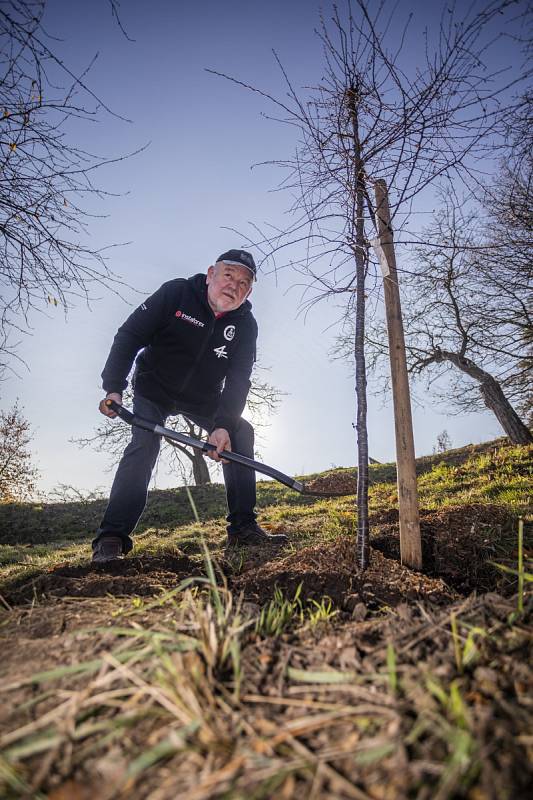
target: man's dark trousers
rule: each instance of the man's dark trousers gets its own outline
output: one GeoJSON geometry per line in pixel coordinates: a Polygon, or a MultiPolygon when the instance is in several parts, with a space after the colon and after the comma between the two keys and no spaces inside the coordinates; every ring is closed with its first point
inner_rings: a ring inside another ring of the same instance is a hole
{"type": "MultiPolygon", "coordinates": [[[[113,483],[108,504],[92,547],[102,536],[118,536],[122,538],[124,554],[134,547],[130,537],[146,505],[149,482],[159,453],[161,437],[133,425],[131,442],[127,446],[118,467],[113,483]]],[[[233,463],[223,465],[228,507],[228,531],[234,532],[244,525],[255,522],[256,516],[254,511],[256,500],[255,471],[233,463]]],[[[240,418],[234,430],[229,431],[233,451],[254,458],[254,431],[250,423],[240,418]]],[[[133,403],[133,413],[164,426],[168,412],[152,401],[135,393],[133,403]]],[[[208,431],[212,428],[212,422],[209,418],[191,414],[187,411],[184,415],[193,422],[208,431]]]]}

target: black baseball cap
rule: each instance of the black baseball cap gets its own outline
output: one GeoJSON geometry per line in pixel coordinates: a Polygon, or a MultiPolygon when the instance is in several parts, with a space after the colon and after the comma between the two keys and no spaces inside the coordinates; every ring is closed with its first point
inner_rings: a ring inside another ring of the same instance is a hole
{"type": "Polygon", "coordinates": [[[257,271],[253,256],[248,252],[243,250],[233,249],[224,253],[217,258],[215,262],[223,262],[230,265],[238,265],[243,266],[250,270],[255,280],[257,279],[257,271]]]}

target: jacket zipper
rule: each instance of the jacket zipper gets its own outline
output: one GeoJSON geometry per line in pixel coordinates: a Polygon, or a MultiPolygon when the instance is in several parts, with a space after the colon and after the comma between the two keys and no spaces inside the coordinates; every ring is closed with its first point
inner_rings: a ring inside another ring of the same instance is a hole
{"type": "Polygon", "coordinates": [[[213,317],[208,329],[208,333],[201,348],[198,353],[190,369],[186,375],[182,384],[179,389],[178,396],[182,394],[187,387],[193,375],[196,370],[201,359],[213,334],[216,322],[216,318],[213,317]]]}
{"type": "MultiPolygon", "coordinates": [[[[189,371],[186,375],[182,384],[178,392],[178,396],[182,394],[189,384],[191,379],[199,364],[212,337],[217,320],[210,308],[209,310],[213,317],[208,328],[208,334],[189,371]]],[[[228,313],[230,314],[224,315],[230,317],[238,316],[240,315],[233,312],[228,313]]]]}

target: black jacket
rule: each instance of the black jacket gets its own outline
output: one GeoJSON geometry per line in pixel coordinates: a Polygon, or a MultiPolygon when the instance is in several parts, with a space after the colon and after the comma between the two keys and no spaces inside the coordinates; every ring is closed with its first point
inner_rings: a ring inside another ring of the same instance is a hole
{"type": "Polygon", "coordinates": [[[138,352],[133,382],[140,394],[162,405],[168,413],[183,411],[213,418],[213,427],[232,429],[243,411],[250,386],[250,376],[256,353],[257,324],[251,312],[251,305],[247,300],[239,308],[216,319],[207,301],[206,274],[198,274],[188,279],[178,278],[164,284],[132,313],[116,334],[110,353],[102,373],[103,387],[106,392],[121,392],[127,387],[127,377],[138,352]]]}

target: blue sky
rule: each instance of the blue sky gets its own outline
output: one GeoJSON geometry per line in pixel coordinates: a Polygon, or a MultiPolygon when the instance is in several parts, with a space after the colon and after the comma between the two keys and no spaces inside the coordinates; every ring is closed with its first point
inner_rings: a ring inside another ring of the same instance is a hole
{"type": "MultiPolygon", "coordinates": [[[[283,224],[289,198],[272,191],[282,177],[274,167],[251,168],[254,163],[290,157],[295,147],[296,130],[264,118],[271,110],[259,97],[206,72],[210,67],[280,95],[285,89],[272,53],[274,47],[296,87],[315,85],[322,76],[321,46],[313,31],[319,20],[316,2],[242,2],[183,2],[131,0],[122,4],[122,21],[132,42],[126,39],[113,21],[107,1],[48,0],[45,22],[48,31],[61,40],[53,45],[74,71],[84,69],[98,50],[99,56],[86,80],[94,92],[128,123],[103,113],[97,123],[72,125],[72,134],[81,146],[105,156],[115,156],[147,146],[143,153],[102,170],[96,182],[116,195],[90,207],[106,217],[95,219],[89,231],[94,247],[129,241],[129,245],[110,251],[109,266],[140,293],[125,288],[121,297],[98,289],[89,309],[80,301],[67,314],[49,307],[32,317],[33,336],[23,337],[20,353],[27,365],[0,386],[2,408],[8,408],[18,396],[35,431],[33,449],[45,492],[61,482],[85,490],[111,485],[107,456],[78,448],[68,440],[89,434],[99,422],[100,374],[116,329],[140,300],[170,278],[205,271],[219,253],[244,242],[226,228],[250,233],[250,222],[283,224]]],[[[331,302],[318,305],[305,318],[299,312],[299,277],[286,272],[260,277],[251,298],[260,328],[259,351],[261,365],[270,368],[268,379],[287,395],[263,437],[260,454],[265,461],[292,475],[356,463],[355,400],[351,366],[329,359],[338,310],[331,302]]],[[[455,447],[501,435],[497,422],[488,412],[464,417],[442,415],[427,397],[424,406],[414,406],[416,454],[430,453],[440,432],[446,427],[455,447]]],[[[371,455],[381,461],[394,460],[394,431],[391,407],[370,396],[368,423],[371,455]]],[[[400,0],[398,17],[414,11],[416,31],[436,24],[435,5],[417,0],[400,0]]],[[[158,470],[157,486],[175,485],[177,477],[158,470]]],[[[416,63],[417,49],[410,46],[408,59],[416,63]]]]}

